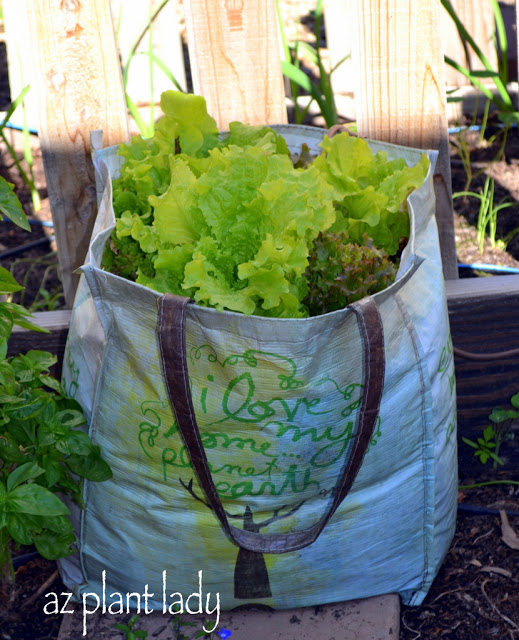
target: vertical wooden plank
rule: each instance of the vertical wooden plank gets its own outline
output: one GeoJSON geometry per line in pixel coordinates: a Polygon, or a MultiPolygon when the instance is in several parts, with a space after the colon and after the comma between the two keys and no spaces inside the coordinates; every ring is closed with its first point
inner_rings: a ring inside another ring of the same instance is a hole
{"type": "MultiPolygon", "coordinates": [[[[151,30],[153,54],[159,58],[172,73],[184,91],[186,89],[186,81],[182,49],[177,17],[177,0],[169,0],[154,20],[151,30]]],[[[132,49],[148,25],[150,17],[154,16],[163,3],[162,0],[111,0],[112,11],[117,40],[123,64],[127,63],[132,49]]],[[[137,105],[160,102],[160,96],[163,91],[176,88],[156,63],[153,68],[153,94],[151,90],[150,65],[148,53],[149,31],[142,39],[130,66],[127,88],[128,94],[137,105]]]]}
{"type": "MultiPolygon", "coordinates": [[[[11,99],[15,100],[25,86],[31,85],[31,89],[24,99],[26,124],[32,128],[38,128],[38,107],[34,87],[34,69],[31,58],[27,54],[27,48],[26,35],[29,29],[27,12],[23,2],[16,0],[3,0],[2,4],[4,20],[7,51],[9,80],[11,99]]],[[[23,113],[21,105],[14,113],[10,121],[23,127],[23,113]]]]}
{"type": "Polygon", "coordinates": [[[90,156],[90,130],[100,129],[104,131],[104,145],[112,145],[128,140],[126,113],[119,62],[108,0],[91,0],[85,3],[78,0],[16,0],[24,3],[29,19],[29,32],[25,43],[31,43],[37,81],[37,92],[40,109],[40,138],[49,197],[54,223],[67,306],[72,303],[78,277],[71,273],[84,262],[96,211],[96,197],[94,171],[90,156]]]}
{"type": "Polygon", "coordinates": [[[457,266],[453,219],[450,167],[446,113],[446,103],[443,56],[440,34],[439,17],[440,2],[428,0],[357,0],[358,35],[354,61],[359,70],[356,97],[358,129],[361,136],[408,146],[439,150],[439,160],[435,175],[436,211],[442,253],[443,269],[446,279],[457,279],[457,266]]]}
{"type": "Polygon", "coordinates": [[[280,60],[279,43],[274,2],[270,0],[256,0],[252,3],[241,0],[184,0],[189,51],[194,92],[205,97],[209,113],[215,118],[221,130],[227,129],[230,121],[238,120],[252,124],[266,124],[285,123],[287,119],[280,60]]]}
{"type": "Polygon", "coordinates": [[[331,76],[334,93],[346,95],[353,93],[357,82],[356,77],[357,70],[352,61],[351,53],[354,46],[354,39],[356,35],[354,24],[351,18],[352,9],[350,0],[328,0],[324,3],[326,40],[330,59],[330,69],[332,69],[348,55],[347,59],[338,66],[331,76]]]}
{"type": "MultiPolygon", "coordinates": [[[[487,0],[451,0],[451,4],[468,32],[493,66],[497,70],[497,55],[494,45],[495,25],[491,3],[487,0]]],[[[467,60],[466,53],[453,20],[442,6],[440,14],[441,34],[444,54],[448,56],[463,66],[475,70],[480,70],[484,68],[482,64],[469,48],[469,55],[467,60]]],[[[457,86],[470,85],[470,80],[448,65],[446,65],[445,78],[448,86],[457,86]]]]}

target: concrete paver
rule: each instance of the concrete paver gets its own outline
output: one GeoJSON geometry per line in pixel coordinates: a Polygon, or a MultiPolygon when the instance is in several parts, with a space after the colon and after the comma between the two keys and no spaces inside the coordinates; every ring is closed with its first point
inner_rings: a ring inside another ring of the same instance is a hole
{"type": "MultiPolygon", "coordinates": [[[[369,598],[320,606],[278,611],[253,610],[221,612],[217,632],[226,629],[232,631],[231,640],[399,640],[400,600],[396,593],[369,598]]],[[[64,615],[58,640],[122,640],[125,636],[114,628],[115,623],[126,623],[132,614],[116,615],[93,613],[85,616],[80,605],[76,605],[76,613],[64,615]]],[[[175,633],[173,623],[177,621],[177,617],[155,611],[146,616],[142,611],[135,629],[147,630],[149,640],[176,640],[184,635],[190,640],[201,630],[204,623],[209,630],[215,620],[208,623],[207,616],[182,615],[181,621],[194,621],[197,626],[183,626],[180,633],[175,633]]],[[[219,636],[213,635],[215,639],[220,640],[219,636]]]]}

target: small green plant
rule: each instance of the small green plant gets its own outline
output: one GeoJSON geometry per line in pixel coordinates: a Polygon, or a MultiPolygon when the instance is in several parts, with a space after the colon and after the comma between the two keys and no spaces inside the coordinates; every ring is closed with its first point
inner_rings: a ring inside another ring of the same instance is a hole
{"type": "Polygon", "coordinates": [[[503,462],[496,452],[497,444],[495,440],[496,434],[492,426],[490,425],[483,430],[483,437],[477,438],[477,443],[465,437],[462,437],[463,442],[476,450],[474,455],[477,456],[482,464],[486,464],[489,459],[493,460],[495,465],[503,465],[503,462]]]}
{"type": "MultiPolygon", "coordinates": [[[[11,274],[15,277],[18,267],[23,267],[23,278],[21,282],[22,287],[17,294],[19,304],[26,306],[31,313],[38,311],[53,311],[63,304],[64,298],[56,252],[50,252],[50,253],[37,259],[33,258],[21,258],[13,261],[10,267],[11,274]],[[32,302],[26,301],[25,290],[32,275],[36,273],[38,268],[44,268],[44,271],[40,281],[38,291],[32,302]],[[58,276],[58,281],[53,287],[49,283],[53,274],[58,276]]],[[[12,303],[14,293],[9,295],[8,300],[12,303]]]]}
{"type": "Polygon", "coordinates": [[[297,40],[294,44],[290,45],[287,41],[282,22],[279,0],[276,0],[276,6],[284,56],[282,63],[283,74],[287,77],[290,83],[290,89],[294,103],[294,117],[296,124],[302,124],[313,101],[317,103],[328,128],[338,123],[338,117],[334,94],[331,82],[331,74],[350,56],[346,56],[328,72],[323,62],[319,46],[320,32],[323,19],[323,0],[318,0],[315,11],[315,25],[314,32],[316,43],[314,47],[305,42],[297,40]],[[314,84],[310,78],[301,68],[299,57],[301,51],[305,52],[313,64],[317,65],[319,72],[318,82],[314,84]],[[303,109],[299,104],[300,89],[304,90],[310,97],[308,102],[303,109]]]}
{"type": "Polygon", "coordinates": [[[513,439],[513,435],[510,431],[513,421],[519,418],[519,393],[511,397],[510,403],[513,408],[503,409],[499,407],[494,408],[490,414],[489,418],[493,425],[489,425],[484,429],[482,438],[478,438],[477,443],[465,437],[462,438],[463,442],[476,450],[474,455],[479,457],[481,463],[485,464],[490,458],[493,462],[493,468],[496,469],[498,465],[503,465],[503,462],[499,455],[500,450],[502,443],[508,439],[513,439]]]}
{"type": "Polygon", "coordinates": [[[136,640],[139,638],[147,638],[148,634],[146,630],[135,630],[134,628],[139,618],[137,614],[131,617],[127,624],[118,623],[120,624],[114,624],[114,628],[120,631],[122,631],[126,640],[136,640]]]}
{"type": "Polygon", "coordinates": [[[458,127],[454,135],[451,137],[450,142],[455,149],[462,164],[465,172],[466,179],[463,191],[469,191],[473,181],[493,164],[502,160],[508,138],[509,125],[497,128],[495,132],[487,137],[487,130],[490,104],[490,100],[486,99],[480,126],[476,125],[477,119],[477,99],[472,120],[470,125],[458,127]],[[488,161],[484,166],[474,172],[471,158],[473,150],[483,147],[488,148],[496,142],[499,141],[499,147],[493,158],[488,161]]]}
{"type": "MultiPolygon", "coordinates": [[[[494,202],[495,182],[493,178],[487,176],[482,192],[478,193],[473,191],[463,191],[454,193],[452,198],[465,197],[474,197],[480,200],[480,204],[477,222],[477,237],[479,250],[482,255],[484,252],[484,247],[485,235],[488,228],[488,234],[491,245],[494,249],[497,245],[496,235],[497,231],[497,220],[499,212],[505,209],[516,205],[516,203],[506,201],[494,202]]],[[[517,232],[519,232],[519,227],[507,235],[501,246],[506,245],[517,232]]]]}

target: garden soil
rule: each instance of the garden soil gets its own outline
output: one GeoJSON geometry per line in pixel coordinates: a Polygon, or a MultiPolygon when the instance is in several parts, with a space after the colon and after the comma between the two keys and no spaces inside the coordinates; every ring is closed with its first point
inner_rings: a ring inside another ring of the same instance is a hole
{"type": "MultiPolygon", "coordinates": [[[[505,467],[497,471],[482,465],[473,476],[460,478],[461,487],[487,482],[501,483],[471,488],[460,488],[459,497],[460,508],[454,540],[430,592],[422,606],[402,608],[400,640],[431,640],[439,638],[454,640],[501,640],[519,638],[519,471],[505,467]]],[[[503,133],[492,117],[485,136],[489,142],[477,145],[477,133],[452,134],[452,183],[454,192],[465,190],[477,192],[482,189],[487,173],[496,180],[495,203],[507,199],[515,204],[499,213],[496,238],[502,242],[493,247],[487,238],[482,255],[477,247],[475,226],[480,205],[476,197],[461,197],[454,200],[457,249],[460,262],[498,264],[519,268],[519,233],[513,235],[519,224],[519,135],[516,128],[509,133],[503,157],[498,155],[503,133]],[[467,170],[454,148],[461,142],[460,134],[472,150],[470,158],[474,179],[467,186],[467,170]],[[509,240],[505,248],[502,241],[509,240]]],[[[0,640],[56,640],[61,616],[44,611],[48,593],[66,591],[54,563],[37,556],[17,568],[12,604],[6,608],[5,599],[0,603],[0,640]]],[[[0,259],[2,266],[13,269],[15,276],[27,286],[23,304],[40,309],[59,308],[63,303],[52,229],[34,224],[31,235],[7,223],[0,225],[0,259]],[[20,247],[39,240],[40,245],[20,251],[20,247]]],[[[33,138],[35,179],[42,201],[40,212],[33,212],[30,194],[17,174],[13,161],[4,150],[0,158],[0,174],[16,185],[16,190],[30,218],[41,221],[50,220],[50,212],[37,137],[33,138]]],[[[308,41],[312,40],[313,19],[311,13],[315,0],[286,0],[281,3],[284,17],[291,26],[288,35],[292,38],[297,34],[308,41]],[[301,18],[297,27],[295,17],[301,18]]],[[[8,87],[0,75],[0,104],[8,104],[8,87]]],[[[460,459],[467,459],[474,452],[459,440],[460,459]]],[[[18,150],[22,150],[21,133],[11,132],[12,142],[18,150]]],[[[506,458],[507,448],[518,447],[518,441],[503,444],[503,453],[506,458]]],[[[27,554],[31,549],[15,550],[15,555],[27,554]]],[[[321,46],[325,44],[321,33],[321,46]]]]}

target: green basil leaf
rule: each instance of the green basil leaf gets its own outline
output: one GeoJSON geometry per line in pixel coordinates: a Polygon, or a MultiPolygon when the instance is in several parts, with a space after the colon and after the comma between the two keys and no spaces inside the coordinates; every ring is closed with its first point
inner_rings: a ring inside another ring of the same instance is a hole
{"type": "Polygon", "coordinates": [[[108,464],[101,458],[98,447],[94,447],[94,450],[87,456],[81,456],[74,454],[69,457],[66,462],[72,472],[89,480],[99,482],[107,480],[114,476],[108,464]]]}
{"type": "Polygon", "coordinates": [[[0,212],[2,213],[14,223],[25,230],[30,231],[31,229],[21,204],[18,198],[14,192],[14,185],[8,182],[2,177],[0,177],[0,212]]]}
{"type": "Polygon", "coordinates": [[[56,418],[59,422],[59,424],[70,429],[80,426],[86,423],[86,418],[81,410],[73,409],[66,409],[56,414],[56,418]]]}
{"type": "Polygon", "coordinates": [[[0,393],[0,403],[5,405],[6,404],[12,404],[16,405],[20,404],[24,402],[24,399],[17,396],[5,394],[0,393]]]}
{"type": "Polygon", "coordinates": [[[513,407],[519,409],[519,393],[518,393],[511,397],[510,402],[513,407]]]}
{"type": "Polygon", "coordinates": [[[35,350],[32,350],[19,357],[28,364],[29,368],[38,373],[50,370],[48,369],[57,362],[57,357],[47,352],[35,350]]]}
{"type": "Polygon", "coordinates": [[[56,533],[69,533],[74,531],[74,527],[68,517],[63,515],[64,516],[59,516],[45,517],[44,520],[45,529],[52,531],[56,533]]]}
{"type": "Polygon", "coordinates": [[[8,493],[6,499],[6,503],[10,512],[29,513],[29,514],[49,516],[69,514],[69,510],[59,498],[48,490],[36,484],[26,484],[17,487],[8,493]]]}
{"type": "Polygon", "coordinates": [[[499,423],[519,417],[519,415],[516,411],[512,410],[506,410],[499,408],[494,408],[489,416],[490,420],[495,423],[499,423]]]}
{"type": "Polygon", "coordinates": [[[38,389],[33,389],[30,393],[29,397],[25,398],[23,403],[12,406],[8,408],[8,414],[13,417],[19,420],[26,420],[37,417],[41,412],[53,402],[52,398],[46,393],[38,389]]]}
{"type": "Polygon", "coordinates": [[[39,375],[39,381],[45,386],[50,388],[60,395],[64,396],[65,394],[64,390],[60,382],[54,378],[48,375],[39,375]]]}
{"type": "Polygon", "coordinates": [[[36,325],[23,317],[19,316],[14,316],[14,324],[22,328],[42,333],[50,333],[50,330],[36,325]]]}
{"type": "Polygon", "coordinates": [[[0,458],[9,464],[14,463],[19,463],[24,461],[25,457],[11,434],[5,432],[0,438],[0,458]]]}
{"type": "Polygon", "coordinates": [[[7,479],[7,490],[11,491],[15,488],[23,483],[33,479],[44,473],[44,470],[36,462],[28,462],[23,464],[11,471],[7,479]]]}
{"type": "Polygon", "coordinates": [[[5,360],[7,353],[7,347],[8,345],[7,338],[0,338],[0,361],[1,361],[5,360]]]}
{"type": "Polygon", "coordinates": [[[14,392],[16,387],[16,379],[14,370],[11,365],[7,362],[0,362],[0,387],[4,387],[4,390],[10,394],[14,392]]]}
{"type": "Polygon", "coordinates": [[[74,454],[81,456],[88,456],[92,449],[93,445],[88,435],[81,431],[74,430],[67,433],[56,442],[56,448],[67,456],[74,454]]]}
{"type": "Polygon", "coordinates": [[[4,304],[6,303],[0,303],[0,337],[1,341],[6,340],[10,337],[13,325],[13,320],[12,316],[9,311],[5,309],[4,304]]]}
{"type": "Polygon", "coordinates": [[[15,279],[9,271],[3,267],[0,267],[0,294],[12,293],[18,291],[23,290],[23,286],[19,285],[15,279]]]}
{"type": "Polygon", "coordinates": [[[12,538],[20,544],[27,545],[33,545],[33,536],[39,534],[43,529],[43,527],[37,516],[30,516],[29,514],[9,513],[7,516],[7,528],[12,538]]]}
{"type": "Polygon", "coordinates": [[[53,421],[49,421],[42,424],[38,427],[37,434],[37,439],[39,447],[46,447],[54,444],[59,437],[61,436],[62,432],[57,424],[53,421]]]}
{"type": "Polygon", "coordinates": [[[56,535],[54,531],[48,531],[43,531],[41,535],[35,537],[34,542],[36,548],[43,557],[49,560],[54,560],[68,556],[76,551],[70,546],[77,540],[73,532],[69,532],[56,535]]]}
{"type": "Polygon", "coordinates": [[[49,488],[53,487],[60,479],[63,471],[63,468],[59,461],[51,459],[48,459],[42,462],[45,470],[45,478],[46,486],[49,488]]]}

